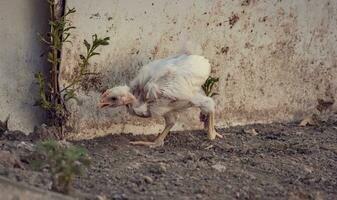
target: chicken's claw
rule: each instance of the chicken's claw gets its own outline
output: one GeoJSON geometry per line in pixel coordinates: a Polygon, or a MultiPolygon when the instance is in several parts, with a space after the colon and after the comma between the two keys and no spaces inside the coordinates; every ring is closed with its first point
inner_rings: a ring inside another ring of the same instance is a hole
{"type": "Polygon", "coordinates": [[[208,135],[208,139],[211,140],[215,140],[217,137],[222,139],[224,137],[222,135],[218,133],[214,128],[213,130],[209,130],[208,135]]]}
{"type": "Polygon", "coordinates": [[[222,135],[215,131],[216,138],[217,137],[218,137],[222,139],[224,137],[222,135]]]}

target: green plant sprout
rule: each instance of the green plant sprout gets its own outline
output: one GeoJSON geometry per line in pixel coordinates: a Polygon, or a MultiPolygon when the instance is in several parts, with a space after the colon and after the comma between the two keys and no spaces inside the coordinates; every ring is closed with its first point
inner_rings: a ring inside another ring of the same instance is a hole
{"type": "Polygon", "coordinates": [[[67,10],[63,16],[58,17],[56,14],[56,4],[55,0],[48,0],[50,8],[50,18],[49,22],[50,28],[50,32],[45,36],[39,33],[38,36],[42,42],[49,46],[49,51],[46,58],[51,65],[47,78],[41,72],[34,75],[39,88],[39,98],[36,105],[39,105],[49,113],[51,120],[51,125],[58,127],[60,136],[62,136],[64,123],[68,118],[69,114],[65,104],[71,99],[76,99],[76,92],[79,88],[79,85],[84,79],[93,74],[88,69],[90,59],[95,56],[100,54],[96,51],[98,47],[108,45],[109,37],[99,38],[96,34],[92,36],[92,40],[90,44],[87,40],[84,40],[84,45],[86,48],[86,55],[80,55],[80,61],[78,64],[78,72],[74,72],[74,77],[69,84],[64,86],[61,91],[58,83],[60,68],[60,57],[63,44],[67,42],[72,43],[69,39],[71,35],[70,31],[75,28],[66,17],[76,12],[74,8],[67,10]]]}
{"type": "Polygon", "coordinates": [[[58,142],[54,140],[47,140],[38,143],[36,147],[37,152],[39,155],[44,157],[44,159],[32,161],[33,167],[38,169],[44,168],[48,169],[51,177],[52,183],[52,190],[63,193],[68,194],[70,190],[72,182],[76,176],[81,176],[90,165],[91,160],[87,153],[86,149],[79,147],[74,146],[66,147],[58,142]]]}
{"type": "MultiPolygon", "coordinates": [[[[219,81],[219,78],[215,78],[211,76],[208,77],[208,78],[202,86],[202,88],[206,96],[212,97],[218,95],[218,93],[214,92],[213,93],[213,88],[215,84],[219,81]]],[[[207,129],[208,127],[209,114],[205,114],[201,112],[199,117],[201,122],[205,123],[204,124],[204,128],[207,129]]]]}
{"type": "Polygon", "coordinates": [[[219,78],[215,78],[210,76],[208,78],[202,86],[202,88],[206,96],[212,97],[216,95],[218,95],[218,93],[212,92],[213,88],[213,87],[219,80],[219,78]]]}
{"type": "Polygon", "coordinates": [[[81,62],[79,64],[79,71],[75,76],[75,77],[69,85],[65,87],[60,91],[62,95],[64,93],[63,97],[65,101],[75,97],[75,91],[72,87],[78,84],[87,76],[93,74],[89,72],[88,67],[89,63],[89,59],[93,57],[94,56],[99,55],[101,54],[95,51],[99,46],[105,46],[109,44],[109,37],[102,38],[98,38],[96,34],[92,36],[92,44],[91,44],[86,40],[84,40],[84,44],[86,48],[86,55],[80,55],[81,62]]]}

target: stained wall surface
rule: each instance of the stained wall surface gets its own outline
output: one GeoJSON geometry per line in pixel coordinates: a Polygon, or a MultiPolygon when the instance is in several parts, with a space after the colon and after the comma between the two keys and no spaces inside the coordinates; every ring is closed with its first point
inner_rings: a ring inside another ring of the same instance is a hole
{"type": "MultiPolygon", "coordinates": [[[[337,44],[337,2],[332,0],[311,1],[307,0],[284,0],[280,1],[260,0],[225,1],[221,0],[191,0],[177,1],[167,0],[155,1],[133,0],[67,0],[67,6],[76,8],[78,13],[68,18],[77,28],[71,37],[72,42],[63,47],[60,84],[65,85],[71,78],[79,60],[79,54],[84,53],[83,39],[90,39],[92,34],[96,33],[101,36],[110,36],[110,46],[99,49],[101,55],[90,62],[90,71],[100,73],[100,77],[85,81],[79,96],[79,102],[69,102],[68,106],[72,113],[69,124],[73,129],[74,137],[90,137],[112,133],[130,132],[138,134],[158,132],[162,129],[162,119],[145,120],[126,115],[125,108],[100,110],[96,108],[101,89],[127,83],[136,75],[141,66],[153,60],[166,57],[177,53],[185,40],[195,41],[202,46],[205,57],[209,59],[212,65],[212,75],[220,77],[220,81],[215,90],[221,94],[215,97],[217,108],[216,118],[218,127],[241,124],[257,123],[282,122],[297,120],[313,110],[317,104],[317,98],[336,98],[337,60],[336,56],[337,44]]],[[[180,130],[200,128],[198,110],[192,109],[183,114],[175,128],[180,130]]]]}
{"type": "Polygon", "coordinates": [[[44,53],[45,48],[38,39],[37,32],[44,33],[48,31],[48,18],[49,14],[47,1],[37,0],[4,0],[0,2],[0,91],[0,120],[4,120],[10,114],[9,128],[21,130],[27,132],[32,131],[34,126],[39,124],[45,121],[45,117],[44,113],[40,108],[33,106],[38,94],[37,88],[34,82],[34,74],[45,69],[46,65],[45,58],[40,55],[44,53]]]}

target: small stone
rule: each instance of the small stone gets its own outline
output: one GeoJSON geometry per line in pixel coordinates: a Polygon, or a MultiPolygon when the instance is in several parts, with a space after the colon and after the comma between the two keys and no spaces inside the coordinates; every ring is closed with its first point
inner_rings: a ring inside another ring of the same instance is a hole
{"type": "Polygon", "coordinates": [[[164,173],[168,170],[167,169],[164,163],[158,163],[158,164],[153,166],[153,167],[150,168],[150,172],[158,174],[160,174],[164,173]]]}
{"type": "Polygon", "coordinates": [[[17,148],[25,149],[26,150],[31,152],[34,151],[34,144],[26,142],[22,142],[24,141],[20,142],[17,146],[17,148]]]}
{"type": "Polygon", "coordinates": [[[124,200],[128,199],[126,195],[124,194],[116,194],[111,198],[114,200],[124,200]]]}
{"type": "Polygon", "coordinates": [[[189,160],[196,160],[196,154],[189,151],[187,154],[186,159],[189,160]]]}
{"type": "Polygon", "coordinates": [[[152,184],[153,183],[153,179],[152,178],[148,176],[145,176],[143,177],[145,182],[148,184],[152,184]]]}
{"type": "Polygon", "coordinates": [[[304,165],[303,167],[304,171],[310,174],[312,173],[314,169],[312,167],[304,165]]]}
{"type": "Polygon", "coordinates": [[[324,200],[324,199],[320,192],[317,192],[314,199],[317,200],[324,200]]]}
{"type": "Polygon", "coordinates": [[[64,148],[68,148],[72,146],[73,146],[73,144],[65,140],[61,140],[57,142],[59,143],[58,144],[62,147],[64,148]]]}
{"type": "Polygon", "coordinates": [[[131,149],[131,153],[136,155],[139,156],[143,155],[140,151],[134,148],[135,149],[131,149]]]}
{"type": "Polygon", "coordinates": [[[171,196],[172,197],[175,193],[171,191],[168,191],[168,196],[171,196]]]}
{"type": "Polygon", "coordinates": [[[243,131],[247,134],[251,134],[250,135],[254,136],[258,135],[258,131],[257,133],[256,129],[252,128],[254,129],[248,129],[243,131]]]}
{"type": "Polygon", "coordinates": [[[107,200],[107,197],[99,195],[97,195],[96,198],[96,200],[107,200]]]}
{"type": "Polygon", "coordinates": [[[319,120],[317,115],[315,114],[310,114],[305,117],[304,118],[300,123],[299,126],[303,127],[311,125],[314,126],[319,124],[319,120]]]}
{"type": "Polygon", "coordinates": [[[211,167],[219,172],[224,172],[226,170],[226,166],[225,166],[221,164],[216,164],[211,167]]]}
{"type": "Polygon", "coordinates": [[[310,199],[310,195],[301,191],[297,191],[295,192],[291,192],[289,195],[289,196],[288,200],[297,200],[310,199]]]}
{"type": "Polygon", "coordinates": [[[0,165],[5,166],[3,167],[14,168],[23,168],[23,166],[19,159],[13,154],[8,151],[0,151],[0,165]]]}
{"type": "Polygon", "coordinates": [[[168,170],[167,169],[164,163],[159,163],[159,168],[160,172],[164,173],[168,170]]]}
{"type": "Polygon", "coordinates": [[[53,139],[60,139],[63,137],[59,134],[59,130],[58,127],[52,126],[48,126],[45,124],[43,124],[39,126],[34,128],[34,131],[31,133],[30,134],[31,138],[35,141],[36,140],[53,139]]]}
{"type": "Polygon", "coordinates": [[[127,166],[127,169],[132,170],[139,169],[142,165],[142,164],[137,162],[133,162],[132,164],[131,162],[129,166],[127,166]]]}

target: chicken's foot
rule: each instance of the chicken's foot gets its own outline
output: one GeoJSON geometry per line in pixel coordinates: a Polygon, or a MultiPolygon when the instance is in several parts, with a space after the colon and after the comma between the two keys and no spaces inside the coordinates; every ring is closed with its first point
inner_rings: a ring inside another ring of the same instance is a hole
{"type": "Polygon", "coordinates": [[[164,116],[165,120],[165,128],[162,133],[161,132],[153,142],[147,141],[134,141],[129,143],[133,145],[138,145],[147,146],[151,148],[153,148],[160,147],[164,145],[164,141],[170,130],[174,125],[175,123],[174,124],[175,119],[175,115],[171,115],[169,114],[164,116]]]}
{"type": "Polygon", "coordinates": [[[217,138],[215,137],[223,138],[223,136],[218,133],[215,129],[214,125],[215,121],[215,116],[214,112],[212,112],[208,114],[207,127],[206,126],[207,130],[208,138],[209,140],[213,140],[217,138]]]}

